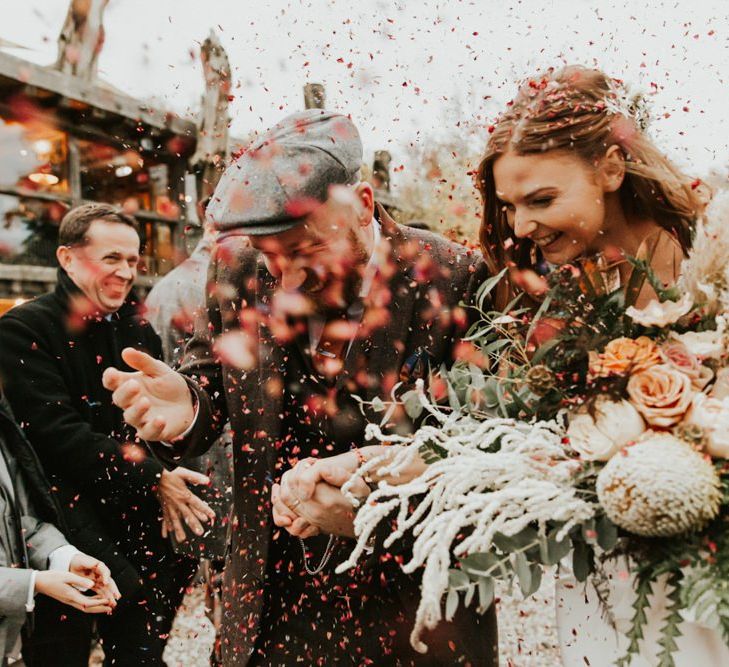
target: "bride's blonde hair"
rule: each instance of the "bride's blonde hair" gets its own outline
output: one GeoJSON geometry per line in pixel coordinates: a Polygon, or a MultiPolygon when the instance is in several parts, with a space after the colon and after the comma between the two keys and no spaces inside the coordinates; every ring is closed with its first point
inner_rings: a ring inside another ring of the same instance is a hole
{"type": "Polygon", "coordinates": [[[692,227],[702,205],[696,186],[653,145],[640,126],[638,109],[634,100],[628,99],[621,82],[610,78],[600,71],[579,66],[568,66],[558,71],[550,70],[545,75],[527,81],[490,131],[487,147],[477,174],[477,182],[483,198],[483,216],[480,239],[485,259],[495,273],[506,266],[530,267],[537,249],[530,239],[517,239],[509,225],[495,190],[493,167],[498,156],[510,151],[523,155],[544,153],[553,150],[570,151],[590,165],[595,165],[611,146],[618,145],[624,155],[626,174],[619,192],[621,204],[626,216],[653,220],[674,236],[686,254],[690,247],[692,227]]]}

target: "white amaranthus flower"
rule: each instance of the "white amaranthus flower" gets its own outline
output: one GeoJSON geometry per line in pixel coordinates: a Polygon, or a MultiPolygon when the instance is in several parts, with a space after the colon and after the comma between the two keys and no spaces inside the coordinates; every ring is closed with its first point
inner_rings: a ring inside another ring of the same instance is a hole
{"type": "MultiPolygon", "coordinates": [[[[446,452],[446,457],[430,464],[422,475],[407,483],[394,485],[382,482],[356,514],[354,525],[358,541],[349,559],[337,567],[337,573],[354,567],[380,522],[396,514],[396,528],[383,544],[387,548],[408,533],[414,540],[411,559],[402,565],[403,572],[413,573],[423,566],[421,597],[411,638],[412,647],[425,654],[427,647],[420,638],[424,630],[434,628],[442,618],[442,599],[449,586],[449,571],[455,558],[491,550],[496,533],[514,536],[533,523],[543,528],[551,521],[563,523],[558,539],[563,539],[573,526],[593,517],[596,506],[580,498],[574,485],[575,472],[582,465],[568,456],[562,441],[565,435],[563,426],[553,421],[531,424],[503,418],[480,420],[458,412],[449,415],[430,404],[423,390],[422,381],[418,381],[417,389],[423,405],[435,418],[437,425],[424,425],[412,435],[395,437],[394,441],[401,446],[392,458],[387,454],[367,462],[354,476],[362,476],[377,468],[380,475],[395,475],[426,445],[435,446],[446,452]],[[498,451],[484,451],[498,442],[498,451]],[[464,533],[468,536],[461,541],[456,538],[464,533]]],[[[393,442],[393,436],[382,432],[378,425],[368,424],[367,436],[383,442],[393,442]]],[[[353,479],[342,489],[346,493],[353,479]]]]}

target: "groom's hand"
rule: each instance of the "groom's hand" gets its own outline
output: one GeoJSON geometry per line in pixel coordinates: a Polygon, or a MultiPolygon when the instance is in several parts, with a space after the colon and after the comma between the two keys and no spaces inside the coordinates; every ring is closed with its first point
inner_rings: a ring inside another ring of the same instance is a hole
{"type": "Polygon", "coordinates": [[[163,362],[133,348],[125,348],[122,352],[122,359],[137,372],[124,372],[112,367],[106,369],[103,375],[103,385],[112,392],[112,401],[124,411],[124,418],[126,422],[135,427],[140,437],[148,441],[171,441],[179,437],[190,425],[194,418],[194,409],[192,397],[187,384],[182,375],[172,370],[163,362]]]}
{"type": "MultiPolygon", "coordinates": [[[[324,459],[305,459],[283,475],[280,486],[275,484],[272,494],[274,518],[276,525],[283,527],[294,536],[307,537],[321,532],[350,537],[354,536],[353,524],[354,508],[350,500],[341,493],[340,487],[348,480],[359,465],[358,458],[352,452],[324,459]]],[[[358,497],[365,497],[371,492],[366,483],[360,479],[352,486],[352,493],[358,497]]]]}

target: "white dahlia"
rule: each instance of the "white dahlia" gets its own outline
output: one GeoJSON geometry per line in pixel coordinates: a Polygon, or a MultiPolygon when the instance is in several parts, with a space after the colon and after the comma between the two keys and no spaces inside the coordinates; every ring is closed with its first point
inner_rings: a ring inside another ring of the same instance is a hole
{"type": "Polygon", "coordinates": [[[712,464],[687,444],[670,434],[651,432],[640,442],[623,450],[621,454],[612,457],[598,476],[596,485],[599,501],[609,519],[630,533],[652,537],[676,535],[701,528],[718,513],[721,498],[719,478],[712,464]]]}

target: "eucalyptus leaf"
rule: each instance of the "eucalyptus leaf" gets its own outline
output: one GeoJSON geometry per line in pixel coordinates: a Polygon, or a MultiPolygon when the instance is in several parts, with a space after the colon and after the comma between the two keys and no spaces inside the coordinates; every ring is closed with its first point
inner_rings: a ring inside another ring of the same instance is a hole
{"type": "Polygon", "coordinates": [[[607,516],[601,515],[597,520],[596,524],[597,540],[600,547],[605,551],[611,551],[616,545],[618,538],[618,531],[617,526],[610,521],[607,516]]]}
{"type": "Polygon", "coordinates": [[[449,587],[457,589],[463,589],[467,587],[470,582],[469,578],[467,574],[461,570],[451,568],[449,571],[449,587]]]}
{"type": "Polygon", "coordinates": [[[531,595],[537,592],[541,586],[542,574],[542,569],[540,565],[536,564],[532,564],[530,567],[531,577],[531,585],[529,591],[527,595],[531,595]]]}
{"type": "Polygon", "coordinates": [[[470,386],[476,389],[482,389],[486,384],[486,379],[483,372],[481,368],[480,368],[474,364],[469,364],[468,368],[470,376],[470,386]]]}
{"type": "Polygon", "coordinates": [[[546,312],[549,307],[551,303],[552,297],[551,293],[547,293],[547,294],[533,318],[526,334],[525,339],[528,342],[538,322],[546,312]]]}
{"type": "Polygon", "coordinates": [[[486,407],[490,409],[496,408],[499,404],[497,389],[498,381],[496,378],[490,378],[483,389],[483,394],[486,407]]]}
{"type": "Polygon", "coordinates": [[[497,565],[499,558],[493,553],[488,552],[486,553],[477,553],[471,554],[460,560],[461,568],[470,575],[478,576],[479,573],[484,573],[497,565]]]}
{"type": "Polygon", "coordinates": [[[459,597],[458,592],[454,589],[449,589],[446,599],[445,613],[445,617],[447,621],[451,621],[453,618],[458,607],[459,597]]]}
{"type": "Polygon", "coordinates": [[[592,569],[592,547],[577,539],[573,544],[573,561],[572,559],[573,572],[578,582],[582,582],[586,581],[592,569]]]}
{"type": "Polygon", "coordinates": [[[478,585],[479,605],[478,609],[479,613],[484,613],[491,605],[494,599],[495,585],[494,579],[491,577],[484,577],[479,580],[478,585]]]}
{"type": "Polygon", "coordinates": [[[446,384],[447,388],[448,400],[449,406],[454,410],[460,410],[461,405],[455,390],[450,384],[446,384]]]}
{"type": "Polygon", "coordinates": [[[487,298],[506,273],[507,269],[505,267],[502,271],[483,282],[479,287],[476,293],[476,298],[475,300],[479,310],[483,311],[485,302],[487,298]]]}
{"type": "Polygon", "coordinates": [[[412,420],[416,419],[420,416],[424,409],[416,390],[410,390],[402,394],[401,400],[406,413],[412,420]]]}
{"type": "Polygon", "coordinates": [[[517,576],[522,593],[526,598],[530,593],[532,582],[532,574],[531,569],[525,555],[520,552],[516,552],[513,557],[513,566],[517,576]]]}
{"type": "Polygon", "coordinates": [[[380,412],[384,411],[386,407],[382,399],[378,397],[374,397],[371,402],[371,407],[374,412],[380,412]]]}
{"type": "Polygon", "coordinates": [[[473,600],[476,590],[476,584],[470,584],[467,589],[464,598],[464,606],[469,607],[473,600]]]}

